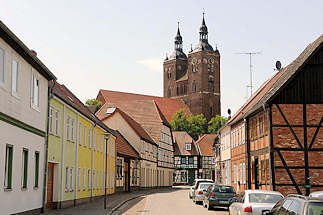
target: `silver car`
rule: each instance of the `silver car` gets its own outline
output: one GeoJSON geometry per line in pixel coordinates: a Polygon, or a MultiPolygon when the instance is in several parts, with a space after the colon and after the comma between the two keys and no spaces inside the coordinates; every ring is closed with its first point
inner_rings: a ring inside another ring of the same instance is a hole
{"type": "Polygon", "coordinates": [[[194,191],[198,187],[199,183],[204,182],[208,182],[213,183],[213,180],[209,179],[195,179],[193,183],[193,185],[194,186],[190,187],[189,194],[189,198],[192,199],[194,191]]]}
{"type": "Polygon", "coordinates": [[[280,192],[263,190],[246,190],[242,192],[241,192],[237,198],[237,201],[231,204],[230,208],[229,206],[229,211],[230,215],[251,215],[249,214],[257,215],[261,215],[262,211],[266,211],[271,210],[276,203],[280,200],[284,198],[284,197],[280,192]]]}
{"type": "Polygon", "coordinates": [[[194,202],[196,203],[194,204],[202,203],[205,197],[205,193],[206,193],[208,188],[212,185],[213,185],[213,183],[207,182],[201,182],[200,184],[199,182],[198,188],[194,190],[193,197],[192,195],[193,201],[194,202]]]}
{"type": "Polygon", "coordinates": [[[314,197],[323,198],[323,191],[315,191],[317,192],[313,192],[308,196],[310,197],[314,197]]]}

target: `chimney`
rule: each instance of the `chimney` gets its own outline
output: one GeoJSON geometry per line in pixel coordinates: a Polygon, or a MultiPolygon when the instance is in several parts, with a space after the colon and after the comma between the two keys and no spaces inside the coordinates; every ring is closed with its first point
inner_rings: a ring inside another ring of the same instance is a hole
{"type": "Polygon", "coordinates": [[[37,52],[36,51],[31,49],[30,51],[33,56],[37,57],[37,52]]]}

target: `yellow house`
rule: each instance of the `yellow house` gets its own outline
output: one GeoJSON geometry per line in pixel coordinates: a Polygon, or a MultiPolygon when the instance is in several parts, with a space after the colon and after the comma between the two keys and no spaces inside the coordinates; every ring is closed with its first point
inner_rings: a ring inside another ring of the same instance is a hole
{"type": "Polygon", "coordinates": [[[92,198],[103,196],[106,187],[107,194],[111,194],[115,192],[115,186],[114,175],[115,177],[116,152],[115,141],[116,143],[115,131],[109,128],[104,124],[93,114],[88,109],[76,96],[63,85],[55,83],[53,90],[53,97],[51,100],[51,108],[52,112],[50,122],[50,126],[55,132],[50,133],[49,141],[48,166],[49,176],[47,182],[47,208],[63,208],[90,201],[92,198]]]}

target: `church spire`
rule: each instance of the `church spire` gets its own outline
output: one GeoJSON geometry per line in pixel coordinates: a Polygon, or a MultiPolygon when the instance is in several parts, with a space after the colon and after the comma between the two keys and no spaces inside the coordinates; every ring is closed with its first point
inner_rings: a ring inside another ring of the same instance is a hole
{"type": "Polygon", "coordinates": [[[183,42],[182,37],[180,33],[179,25],[179,21],[178,23],[178,26],[177,33],[175,37],[175,50],[182,51],[183,46],[183,42]]]}
{"type": "Polygon", "coordinates": [[[200,35],[200,41],[204,42],[208,42],[208,31],[207,27],[205,23],[205,16],[204,18],[205,13],[203,11],[203,15],[202,24],[200,28],[200,33],[199,31],[200,35]]]}

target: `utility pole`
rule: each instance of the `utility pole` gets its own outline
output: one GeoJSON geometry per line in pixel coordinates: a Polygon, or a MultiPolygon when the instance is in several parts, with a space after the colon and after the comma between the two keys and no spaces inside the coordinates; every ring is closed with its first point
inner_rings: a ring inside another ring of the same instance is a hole
{"type": "Polygon", "coordinates": [[[250,85],[246,87],[249,87],[250,89],[250,97],[252,96],[253,92],[253,88],[252,73],[252,56],[257,54],[261,54],[261,52],[239,52],[241,53],[237,53],[235,54],[240,54],[249,55],[249,62],[250,78],[250,85]]]}

